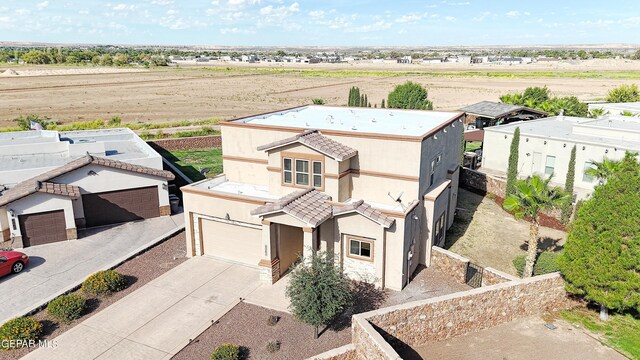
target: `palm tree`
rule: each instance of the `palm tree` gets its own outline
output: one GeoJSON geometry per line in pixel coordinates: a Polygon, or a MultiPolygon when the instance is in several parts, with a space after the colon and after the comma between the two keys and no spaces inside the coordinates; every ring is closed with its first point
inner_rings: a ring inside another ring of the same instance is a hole
{"type": "Polygon", "coordinates": [[[505,199],[503,206],[507,211],[512,212],[517,219],[526,218],[530,223],[530,237],[528,243],[528,250],[523,277],[531,277],[533,273],[533,267],[537,257],[539,226],[538,216],[541,211],[560,207],[563,203],[569,199],[569,195],[565,194],[560,188],[548,186],[552,176],[545,180],[537,175],[535,175],[525,180],[517,180],[515,186],[517,191],[505,199]]]}
{"type": "Polygon", "coordinates": [[[584,171],[585,175],[591,176],[598,179],[601,185],[615,172],[617,167],[621,162],[617,160],[611,160],[605,157],[604,157],[602,161],[600,162],[592,160],[590,161],[592,166],[584,171]]]}

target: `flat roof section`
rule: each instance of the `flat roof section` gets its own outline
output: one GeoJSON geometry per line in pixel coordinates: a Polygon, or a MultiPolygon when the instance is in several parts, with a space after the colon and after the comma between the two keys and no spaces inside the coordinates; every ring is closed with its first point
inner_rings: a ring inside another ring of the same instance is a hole
{"type": "Polygon", "coordinates": [[[410,136],[420,136],[440,126],[462,113],[456,112],[409,110],[321,106],[310,105],[301,107],[229,121],[233,123],[239,123],[280,127],[326,130],[359,133],[369,133],[387,135],[410,136]]]}

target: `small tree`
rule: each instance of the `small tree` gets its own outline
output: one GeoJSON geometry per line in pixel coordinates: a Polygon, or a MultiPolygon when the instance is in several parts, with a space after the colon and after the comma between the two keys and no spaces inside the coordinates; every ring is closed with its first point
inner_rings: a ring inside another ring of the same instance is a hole
{"type": "Polygon", "coordinates": [[[566,280],[567,291],[582,296],[587,300],[601,304],[601,317],[604,321],[608,316],[607,309],[625,310],[630,309],[640,310],[640,244],[640,223],[637,218],[640,214],[640,165],[633,154],[627,153],[621,163],[615,170],[615,176],[610,176],[607,182],[595,188],[593,196],[580,207],[573,225],[568,233],[563,255],[559,260],[559,266],[566,280]]]}
{"type": "Polygon", "coordinates": [[[340,314],[351,303],[351,294],[349,281],[341,270],[335,266],[333,257],[325,253],[318,253],[300,264],[293,270],[289,283],[286,289],[286,295],[290,300],[290,309],[295,318],[314,327],[314,338],[318,339],[319,326],[328,324],[340,314]]]}
{"type": "Polygon", "coordinates": [[[561,223],[566,224],[570,219],[573,211],[572,200],[574,188],[575,178],[576,147],[575,144],[571,151],[570,159],[566,176],[564,189],[565,193],[572,197],[568,201],[563,204],[561,210],[561,223]]]}
{"type": "Polygon", "coordinates": [[[507,174],[506,191],[506,197],[507,197],[515,193],[515,183],[517,179],[518,166],[519,156],[519,150],[520,130],[518,126],[514,132],[514,136],[511,143],[509,159],[508,164],[507,174]]]}
{"type": "Polygon", "coordinates": [[[635,102],[640,101],[640,90],[636,84],[629,85],[622,85],[609,91],[605,101],[615,103],[635,102]]]}
{"type": "Polygon", "coordinates": [[[507,197],[504,201],[503,206],[506,210],[512,212],[517,219],[526,218],[530,223],[530,235],[528,243],[528,249],[524,273],[524,277],[532,277],[534,266],[537,257],[539,226],[538,216],[541,211],[556,208],[562,205],[569,198],[558,188],[549,187],[550,177],[544,181],[539,175],[535,175],[525,180],[517,180],[515,184],[515,192],[507,197]]]}
{"type": "Polygon", "coordinates": [[[382,99],[381,106],[381,108],[385,108],[385,99],[382,99]]]}
{"type": "Polygon", "coordinates": [[[428,91],[419,84],[408,81],[406,83],[396,86],[392,92],[388,96],[387,104],[389,108],[408,109],[428,110],[432,110],[433,106],[432,102],[428,100],[428,91]]]}

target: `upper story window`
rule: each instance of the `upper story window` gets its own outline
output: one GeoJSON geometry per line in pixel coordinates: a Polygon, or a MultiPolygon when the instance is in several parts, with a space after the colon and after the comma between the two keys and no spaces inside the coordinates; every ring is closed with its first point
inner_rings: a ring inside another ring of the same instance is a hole
{"type": "Polygon", "coordinates": [[[323,170],[323,161],[318,157],[312,155],[307,157],[303,154],[299,154],[294,156],[283,156],[282,175],[282,181],[283,185],[302,187],[311,187],[322,189],[324,177],[323,170]],[[313,159],[318,158],[318,160],[313,159]]]}
{"type": "Polygon", "coordinates": [[[555,164],[555,160],[556,160],[555,156],[548,156],[546,157],[545,170],[545,174],[548,175],[552,175],[554,172],[555,164]]]}

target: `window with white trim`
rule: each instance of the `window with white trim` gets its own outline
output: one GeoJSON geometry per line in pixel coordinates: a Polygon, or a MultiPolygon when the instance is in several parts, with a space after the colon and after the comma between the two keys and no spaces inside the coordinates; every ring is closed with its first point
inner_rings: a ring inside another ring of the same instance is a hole
{"type": "Polygon", "coordinates": [[[320,188],[322,187],[322,162],[320,161],[313,161],[312,171],[313,175],[313,187],[320,188]]]}
{"type": "Polygon", "coordinates": [[[295,162],[296,181],[296,185],[301,186],[309,186],[309,160],[304,160],[296,159],[295,162]]]}
{"type": "Polygon", "coordinates": [[[290,158],[283,158],[283,183],[288,184],[292,184],[293,182],[293,174],[292,159],[290,158]]]}
{"type": "Polygon", "coordinates": [[[433,185],[435,178],[436,168],[440,163],[443,155],[439,154],[431,161],[430,176],[430,180],[429,185],[433,185]]]}
{"type": "Polygon", "coordinates": [[[548,155],[546,158],[545,169],[545,174],[547,175],[551,175],[554,173],[555,163],[556,158],[557,157],[548,155]]]}
{"type": "Polygon", "coordinates": [[[359,258],[372,261],[373,257],[373,242],[355,238],[348,238],[349,242],[349,256],[359,258]]]}

